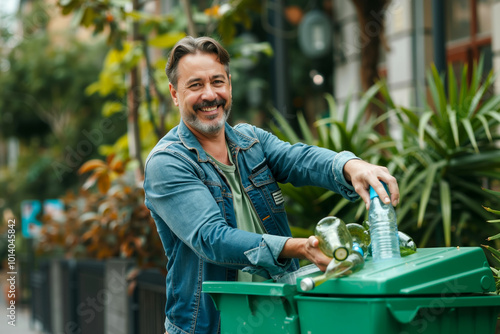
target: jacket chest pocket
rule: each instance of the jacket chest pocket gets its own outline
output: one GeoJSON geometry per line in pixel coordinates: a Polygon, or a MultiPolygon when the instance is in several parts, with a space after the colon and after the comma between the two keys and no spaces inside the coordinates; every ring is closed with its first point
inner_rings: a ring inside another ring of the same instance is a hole
{"type": "Polygon", "coordinates": [[[267,165],[263,165],[257,170],[249,176],[249,180],[250,180],[254,188],[260,191],[269,206],[273,212],[285,212],[284,203],[284,199],[281,190],[267,165]]]}

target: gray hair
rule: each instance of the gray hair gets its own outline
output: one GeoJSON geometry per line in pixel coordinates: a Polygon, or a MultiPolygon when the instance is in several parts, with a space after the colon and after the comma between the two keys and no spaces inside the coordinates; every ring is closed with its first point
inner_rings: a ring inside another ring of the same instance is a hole
{"type": "Polygon", "coordinates": [[[228,52],[222,46],[219,42],[209,37],[201,37],[195,38],[188,36],[182,39],[178,42],[176,44],[169,54],[168,60],[165,71],[170,82],[177,90],[178,76],[179,78],[178,67],[179,60],[186,55],[199,53],[216,54],[218,61],[224,66],[228,79],[230,74],[229,65],[230,57],[228,52]]]}

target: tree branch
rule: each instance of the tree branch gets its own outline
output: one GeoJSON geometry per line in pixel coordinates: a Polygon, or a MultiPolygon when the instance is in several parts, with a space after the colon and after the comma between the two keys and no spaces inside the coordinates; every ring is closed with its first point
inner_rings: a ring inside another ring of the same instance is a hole
{"type": "Polygon", "coordinates": [[[195,24],[193,20],[192,14],[191,7],[189,0],[181,0],[184,8],[187,19],[188,27],[187,26],[188,34],[193,37],[197,37],[198,36],[195,24]]]}

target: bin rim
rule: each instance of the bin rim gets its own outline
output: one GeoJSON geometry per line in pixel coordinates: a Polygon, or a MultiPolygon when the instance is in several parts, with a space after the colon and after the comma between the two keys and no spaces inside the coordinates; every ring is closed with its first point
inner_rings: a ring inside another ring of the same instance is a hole
{"type": "Polygon", "coordinates": [[[240,294],[251,295],[274,296],[282,297],[295,295],[298,293],[295,285],[293,285],[282,283],[276,283],[271,280],[263,282],[248,282],[226,281],[205,281],[202,285],[202,292],[206,293],[215,294],[219,293],[222,294],[240,294]]]}

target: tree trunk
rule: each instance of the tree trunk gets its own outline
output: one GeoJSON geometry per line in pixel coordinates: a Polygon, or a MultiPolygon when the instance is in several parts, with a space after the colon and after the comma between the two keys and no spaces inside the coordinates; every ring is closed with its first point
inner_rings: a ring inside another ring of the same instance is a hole
{"type": "MultiPolygon", "coordinates": [[[[127,93],[128,113],[128,117],[127,128],[129,144],[129,153],[130,157],[137,160],[139,164],[138,169],[136,172],[136,176],[139,181],[143,179],[144,170],[141,152],[141,148],[138,113],[142,92],[139,76],[139,71],[137,66],[134,66],[129,72],[130,85],[127,93]]],[[[132,33],[131,37],[132,41],[136,41],[140,38],[139,34],[138,23],[134,22],[132,26],[132,33]]],[[[135,11],[139,10],[140,5],[138,0],[133,0],[133,10],[135,11]]]]}
{"type": "Polygon", "coordinates": [[[193,37],[196,38],[198,34],[197,33],[195,24],[193,19],[192,14],[191,8],[189,0],[181,0],[185,13],[187,20],[187,26],[188,34],[193,37]]]}
{"type": "MultiPolygon", "coordinates": [[[[380,79],[377,68],[379,60],[380,48],[384,41],[384,11],[391,0],[352,0],[357,12],[360,29],[360,51],[361,65],[360,72],[362,89],[366,91],[380,79]]],[[[369,114],[380,115],[385,111],[371,102],[367,109],[369,114]]],[[[377,129],[379,133],[384,134],[387,132],[385,124],[380,123],[377,129]]]]}

